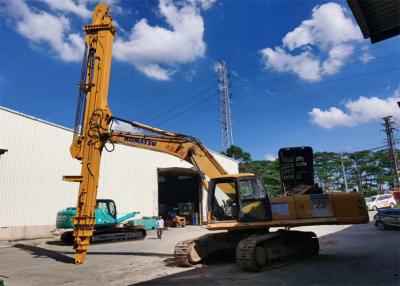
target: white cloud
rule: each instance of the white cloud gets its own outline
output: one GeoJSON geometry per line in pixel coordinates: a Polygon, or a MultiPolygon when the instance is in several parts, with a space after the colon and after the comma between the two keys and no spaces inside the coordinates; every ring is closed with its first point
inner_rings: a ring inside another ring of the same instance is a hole
{"type": "Polygon", "coordinates": [[[321,68],[322,68],[321,73],[324,74],[330,75],[336,73],[345,63],[348,57],[352,54],[354,50],[353,46],[349,45],[341,44],[331,48],[329,51],[329,55],[327,59],[323,62],[321,68]]]}
{"type": "Polygon", "coordinates": [[[266,66],[274,69],[279,72],[287,72],[292,71],[299,75],[299,77],[305,80],[312,81],[316,81],[320,80],[320,64],[319,59],[314,56],[311,52],[307,51],[301,53],[293,56],[285,52],[283,48],[278,47],[273,50],[269,48],[264,49],[261,51],[265,60],[266,66]]]}
{"type": "MultiPolygon", "coordinates": [[[[131,64],[147,76],[159,80],[167,80],[178,70],[178,65],[192,62],[205,55],[206,45],[203,39],[204,33],[204,21],[200,13],[211,7],[216,0],[184,0],[176,2],[169,0],[159,0],[158,13],[166,22],[166,27],[150,25],[146,19],[142,19],[135,24],[128,33],[114,21],[120,33],[114,44],[113,54],[117,60],[131,64]]],[[[81,61],[84,47],[83,33],[77,30],[73,31],[71,21],[66,15],[70,14],[77,15],[86,21],[91,17],[92,11],[87,7],[93,7],[101,0],[39,0],[47,4],[47,11],[38,9],[33,3],[26,0],[16,0],[12,1],[5,1],[2,5],[5,9],[7,17],[13,20],[13,25],[18,33],[36,45],[50,51],[64,61],[81,61]]],[[[106,0],[112,11],[122,13],[122,7],[117,5],[120,0],[106,0]]]]}
{"type": "Polygon", "coordinates": [[[204,10],[206,10],[212,7],[217,0],[195,0],[195,2],[197,2],[202,6],[200,7],[204,10]]]}
{"type": "Polygon", "coordinates": [[[374,59],[375,57],[369,52],[363,52],[360,57],[360,61],[364,63],[366,63],[374,59]]]}
{"type": "Polygon", "coordinates": [[[86,3],[76,3],[72,0],[39,0],[46,3],[52,10],[71,13],[75,14],[81,17],[86,19],[91,17],[92,13],[92,12],[88,10],[85,4],[86,3]]]}
{"type": "Polygon", "coordinates": [[[137,64],[136,67],[149,77],[159,80],[168,80],[170,77],[175,71],[165,69],[161,68],[158,64],[149,64],[143,65],[137,64]]]}
{"type": "Polygon", "coordinates": [[[322,110],[319,108],[313,108],[309,114],[311,118],[311,122],[314,124],[324,128],[332,128],[340,126],[356,126],[360,124],[380,119],[383,117],[390,115],[394,116],[398,119],[400,119],[400,111],[397,102],[400,101],[400,93],[398,89],[391,97],[384,99],[376,97],[360,97],[356,100],[352,101],[348,101],[344,104],[345,110],[340,109],[336,107],[332,107],[326,110],[322,110]]]}
{"type": "Polygon", "coordinates": [[[268,153],[269,154],[265,155],[265,160],[270,161],[275,161],[278,157],[276,155],[268,153]]]}
{"type": "Polygon", "coordinates": [[[315,7],[312,11],[312,15],[311,19],[305,20],[296,28],[292,31],[286,34],[282,40],[282,46],[273,48],[266,48],[261,50],[262,58],[266,67],[273,69],[279,72],[292,72],[296,74],[301,78],[308,81],[319,81],[325,75],[331,75],[338,72],[352,53],[354,52],[353,42],[363,40],[362,35],[357,25],[353,24],[350,18],[345,16],[345,10],[338,4],[332,2],[315,7]],[[328,55],[323,60],[319,55],[325,53],[328,55]]]}
{"type": "Polygon", "coordinates": [[[122,121],[116,120],[118,119],[113,119],[111,127],[111,131],[127,132],[139,134],[143,134],[144,133],[142,129],[132,126],[132,125],[122,121]]]}
{"type": "Polygon", "coordinates": [[[84,43],[83,39],[78,33],[69,33],[71,27],[69,19],[63,16],[56,16],[46,12],[31,8],[22,0],[14,0],[5,3],[5,7],[10,16],[15,20],[15,28],[19,34],[36,44],[47,44],[54,53],[61,59],[65,61],[80,61],[82,58],[84,43]]]}
{"type": "Polygon", "coordinates": [[[149,25],[147,19],[141,19],[132,29],[129,35],[128,39],[117,39],[114,46],[114,55],[116,59],[133,65],[148,76],[160,80],[168,80],[174,71],[177,64],[188,63],[204,56],[206,48],[203,38],[204,32],[204,22],[200,13],[201,11],[196,1],[186,2],[179,7],[168,0],[160,0],[159,5],[159,12],[169,26],[169,28],[149,25]]]}

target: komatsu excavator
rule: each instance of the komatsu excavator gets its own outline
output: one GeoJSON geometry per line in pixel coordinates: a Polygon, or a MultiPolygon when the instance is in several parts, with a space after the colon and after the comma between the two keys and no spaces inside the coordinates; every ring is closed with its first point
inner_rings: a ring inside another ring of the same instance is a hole
{"type": "Polygon", "coordinates": [[[83,263],[87,252],[95,223],[95,212],[101,153],[107,142],[115,143],[170,154],[191,163],[198,170],[204,188],[208,190],[207,221],[203,223],[208,230],[224,230],[224,232],[214,232],[198,238],[179,242],[175,247],[175,260],[179,266],[189,266],[200,261],[212,253],[226,249],[236,251],[236,261],[242,269],[252,271],[262,270],[271,260],[294,256],[315,255],[319,250],[318,239],[314,233],[287,230],[291,227],[310,225],[335,224],[358,224],[368,222],[368,214],[364,199],[358,193],[342,194],[315,194],[311,192],[306,194],[268,198],[261,177],[249,173],[237,174],[228,174],[208,150],[194,137],[162,130],[142,124],[117,118],[112,115],[107,102],[113,41],[115,30],[108,6],[102,2],[95,7],[91,25],[84,26],[86,47],[84,56],[73,142],[70,148],[71,155],[82,162],[81,174],[77,176],[64,176],[64,181],[79,182],[79,192],[74,220],[74,244],[76,265],[83,263]],[[123,121],[144,131],[143,133],[122,132],[112,129],[116,120],[123,121]],[[284,227],[288,229],[274,232],[269,231],[269,227],[284,227]]]}

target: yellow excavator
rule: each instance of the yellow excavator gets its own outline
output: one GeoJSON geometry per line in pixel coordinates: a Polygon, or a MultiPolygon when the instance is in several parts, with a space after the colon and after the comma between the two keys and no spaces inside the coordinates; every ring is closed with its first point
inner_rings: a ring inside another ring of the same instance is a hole
{"type": "Polygon", "coordinates": [[[74,220],[74,237],[75,263],[80,264],[84,262],[95,224],[95,212],[101,153],[107,144],[120,144],[170,154],[191,163],[197,170],[202,180],[203,187],[207,190],[207,210],[205,226],[208,230],[224,230],[224,232],[212,232],[199,238],[178,242],[174,251],[176,263],[181,266],[188,266],[197,263],[212,253],[226,249],[236,251],[236,261],[242,269],[252,271],[262,270],[269,261],[293,256],[316,255],[320,249],[316,235],[311,232],[290,231],[289,227],[329,224],[358,224],[368,222],[368,214],[364,199],[358,193],[342,194],[325,194],[309,192],[299,195],[290,195],[268,198],[261,177],[249,173],[228,174],[208,150],[194,137],[162,130],[136,122],[127,121],[113,116],[107,102],[113,42],[115,31],[108,6],[101,2],[95,8],[91,25],[84,26],[85,36],[85,49],[79,93],[73,142],[70,148],[71,155],[82,162],[81,174],[77,176],[64,176],[64,180],[79,183],[79,192],[74,220]],[[116,121],[127,123],[143,132],[122,132],[113,127],[116,121]],[[286,227],[286,230],[270,232],[270,227],[286,227]]]}

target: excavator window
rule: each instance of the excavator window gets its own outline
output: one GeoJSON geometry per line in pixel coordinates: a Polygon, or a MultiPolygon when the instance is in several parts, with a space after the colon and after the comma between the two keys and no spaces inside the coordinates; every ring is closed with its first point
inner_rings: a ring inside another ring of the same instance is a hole
{"type": "Polygon", "coordinates": [[[238,191],[239,195],[240,209],[240,214],[239,221],[260,221],[271,220],[271,208],[268,197],[263,186],[262,178],[256,177],[249,177],[247,178],[239,178],[238,191]]]}
{"type": "Polygon", "coordinates": [[[108,212],[108,208],[107,203],[108,202],[101,201],[97,202],[97,208],[103,211],[108,212]]]}
{"type": "Polygon", "coordinates": [[[102,211],[106,214],[110,215],[111,217],[116,218],[117,214],[116,213],[116,209],[115,202],[111,200],[97,200],[96,204],[96,208],[101,210],[102,211]]]}
{"type": "Polygon", "coordinates": [[[261,178],[257,176],[252,176],[250,177],[216,179],[210,183],[210,190],[212,194],[211,199],[212,219],[215,221],[232,220],[248,222],[257,221],[264,221],[272,219],[270,203],[265,191],[263,182],[261,178]]]}
{"type": "Polygon", "coordinates": [[[108,203],[108,207],[110,215],[114,218],[116,218],[116,209],[114,201],[109,201],[108,203]]]}
{"type": "Polygon", "coordinates": [[[238,216],[238,207],[236,195],[236,189],[235,182],[231,180],[221,180],[223,181],[218,181],[214,183],[212,187],[214,196],[212,198],[212,212],[213,220],[237,220],[238,216]]]}

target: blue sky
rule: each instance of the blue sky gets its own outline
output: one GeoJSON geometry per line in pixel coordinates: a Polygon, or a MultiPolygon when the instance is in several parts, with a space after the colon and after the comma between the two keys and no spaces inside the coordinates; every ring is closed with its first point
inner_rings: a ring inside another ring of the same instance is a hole
{"type": "MultiPolygon", "coordinates": [[[[277,154],[280,147],[308,145],[319,151],[352,151],[385,145],[380,118],[390,114],[400,119],[400,110],[395,103],[399,100],[400,38],[396,37],[374,45],[363,39],[345,1],[178,1],[109,1],[118,32],[115,41],[109,95],[110,108],[115,116],[198,137],[208,147],[217,151],[221,150],[220,107],[215,66],[219,59],[224,58],[231,73],[233,143],[250,152],[255,159],[264,159],[277,154]]],[[[94,0],[32,1],[1,1],[0,40],[0,105],[71,128],[74,120],[83,45],[82,25],[90,22],[90,14],[96,4],[94,0]]]]}

